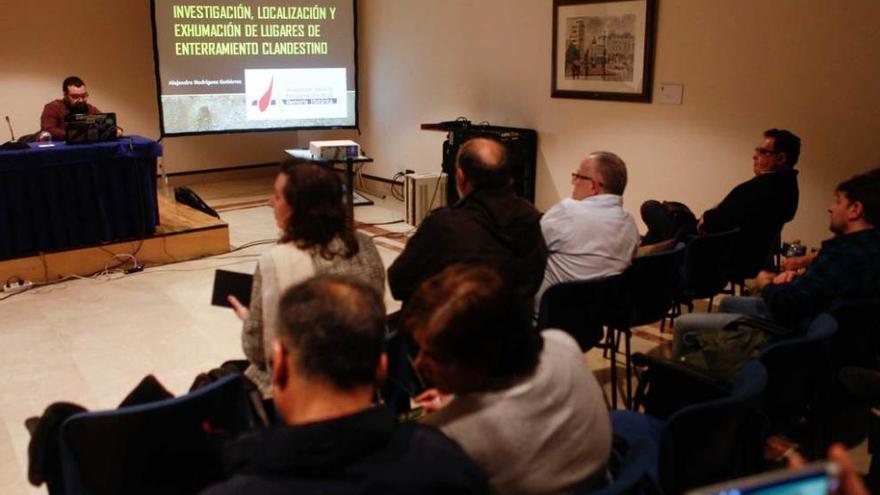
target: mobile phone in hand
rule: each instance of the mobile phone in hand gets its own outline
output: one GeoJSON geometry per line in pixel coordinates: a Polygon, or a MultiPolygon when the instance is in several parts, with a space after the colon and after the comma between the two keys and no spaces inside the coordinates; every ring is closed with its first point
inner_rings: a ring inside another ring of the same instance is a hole
{"type": "Polygon", "coordinates": [[[799,468],[779,470],[729,481],[689,491],[686,495],[825,495],[837,493],[839,484],[838,480],[839,466],[832,462],[815,462],[799,468]]]}

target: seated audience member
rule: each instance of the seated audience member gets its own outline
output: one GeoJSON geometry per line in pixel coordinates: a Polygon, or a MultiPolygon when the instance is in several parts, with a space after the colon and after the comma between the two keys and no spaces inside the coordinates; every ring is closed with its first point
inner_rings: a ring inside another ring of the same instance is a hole
{"type": "Polygon", "coordinates": [[[313,163],[293,161],[283,164],[274,182],[274,192],[269,202],[273,209],[276,222],[283,233],[279,243],[261,257],[254,277],[250,309],[246,308],[233,296],[228,297],[237,314],[244,323],[242,339],[244,353],[251,364],[244,373],[259,386],[265,397],[271,395],[271,343],[276,336],[278,324],[277,301],[285,289],[316,274],[330,273],[352,275],[368,283],[378,291],[384,292],[384,266],[375,246],[369,237],[354,230],[348,211],[343,202],[342,186],[337,176],[327,168],[313,163]]]}
{"type": "Polygon", "coordinates": [[[484,138],[475,138],[464,143],[457,153],[455,179],[462,199],[450,207],[438,210],[425,219],[400,255],[388,269],[389,286],[394,297],[405,302],[421,282],[454,263],[484,264],[496,267],[509,278],[511,283],[529,297],[534,295],[542,280],[546,258],[546,250],[539,223],[540,215],[531,204],[516,195],[512,187],[507,152],[502,143],[484,138]]]}
{"type": "MultiPolygon", "coordinates": [[[[41,123],[41,131],[37,137],[38,141],[55,140],[63,141],[66,137],[65,128],[66,120],[69,114],[98,114],[102,113],[99,109],[88,103],[89,94],[85,84],[79,77],[71,76],[64,80],[62,84],[63,98],[54,100],[45,105],[40,119],[41,123]]],[[[118,136],[122,136],[122,129],[117,127],[118,136]]]]}
{"type": "MultiPolygon", "coordinates": [[[[705,212],[697,224],[697,233],[715,233],[740,228],[742,232],[735,248],[734,273],[747,277],[755,275],[754,267],[770,268],[773,249],[783,225],[793,218],[797,210],[799,194],[796,166],[800,152],[800,138],[786,130],[770,129],[764,132],[763,140],[753,154],[753,178],[736,186],[717,206],[705,212]]],[[[669,211],[660,202],[650,201],[642,205],[642,217],[649,229],[644,242],[648,244],[661,241],[668,237],[674,221],[669,211]]]]}
{"type": "Polygon", "coordinates": [[[437,388],[426,392],[417,399],[427,410],[439,409],[427,415],[422,421],[436,426],[461,445],[468,454],[488,475],[493,492],[501,494],[538,494],[591,489],[605,482],[605,465],[611,449],[611,433],[609,415],[602,391],[574,339],[562,331],[550,329],[538,334],[531,326],[531,306],[490,268],[456,265],[427,280],[411,298],[401,317],[404,331],[411,334],[421,348],[414,363],[428,384],[437,388]]]}
{"type": "Polygon", "coordinates": [[[675,331],[676,353],[680,355],[689,349],[686,334],[709,330],[720,330],[745,314],[766,318],[791,332],[799,330],[816,314],[830,309],[836,303],[849,300],[880,297],[880,233],[877,228],[880,223],[880,171],[876,170],[855,176],[837,185],[830,209],[830,229],[836,236],[823,242],[821,250],[802,272],[788,271],[777,273],[761,271],[755,281],[761,297],[727,297],[721,303],[721,313],[684,315],[677,320],[675,331]]]}
{"type": "Polygon", "coordinates": [[[289,289],[282,297],[279,310],[280,325],[277,336],[272,344],[274,403],[279,418],[284,424],[243,436],[229,444],[226,455],[232,475],[227,481],[203,491],[208,495],[237,494],[327,493],[338,494],[385,493],[406,494],[488,493],[485,476],[457,445],[435,429],[418,423],[398,423],[391,410],[373,404],[376,382],[384,377],[386,360],[382,352],[385,333],[385,311],[381,296],[373,287],[353,278],[327,275],[313,278],[289,289]]]}
{"type": "Polygon", "coordinates": [[[628,268],[639,243],[638,229],[632,217],[622,206],[623,200],[622,196],[627,182],[626,164],[617,155],[607,152],[594,152],[585,157],[571,179],[573,187],[571,198],[565,198],[548,210],[541,220],[541,227],[549,254],[543,282],[536,297],[536,303],[546,289],[560,282],[589,279],[622,273],[628,268]]]}

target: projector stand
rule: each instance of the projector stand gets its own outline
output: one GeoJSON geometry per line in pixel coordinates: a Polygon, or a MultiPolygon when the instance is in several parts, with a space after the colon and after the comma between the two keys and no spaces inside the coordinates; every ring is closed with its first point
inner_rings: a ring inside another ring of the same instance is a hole
{"type": "Polygon", "coordinates": [[[372,158],[366,156],[350,157],[343,159],[324,159],[314,157],[308,149],[288,149],[284,151],[290,156],[296,159],[305,160],[320,164],[327,165],[334,169],[336,164],[345,164],[345,182],[344,187],[352,220],[354,219],[353,210],[353,206],[370,205],[374,204],[372,201],[362,196],[354,191],[354,171],[353,169],[354,163],[366,163],[373,162],[372,158]]]}

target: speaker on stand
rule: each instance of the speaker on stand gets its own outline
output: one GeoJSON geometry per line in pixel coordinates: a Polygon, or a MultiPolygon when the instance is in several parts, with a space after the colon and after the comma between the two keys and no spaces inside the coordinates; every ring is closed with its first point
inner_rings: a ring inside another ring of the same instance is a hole
{"type": "Polygon", "coordinates": [[[467,119],[461,119],[431,124],[422,124],[421,129],[447,131],[447,138],[443,145],[442,169],[447,175],[447,200],[450,205],[455,203],[459,198],[456,186],[455,173],[455,157],[461,145],[468,140],[479,137],[493,139],[502,143],[507,148],[514,190],[516,194],[533,203],[535,195],[535,186],[537,143],[537,135],[536,130],[483,124],[473,125],[467,119]]]}

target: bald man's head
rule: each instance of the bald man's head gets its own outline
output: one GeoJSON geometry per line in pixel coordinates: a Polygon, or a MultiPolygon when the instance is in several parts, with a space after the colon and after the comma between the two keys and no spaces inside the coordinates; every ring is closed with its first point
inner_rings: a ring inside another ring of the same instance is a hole
{"type": "Polygon", "coordinates": [[[508,186],[511,182],[507,150],[500,142],[485,138],[475,138],[467,141],[460,147],[456,159],[456,167],[459,171],[467,187],[461,187],[463,194],[478,189],[508,186]]]}

